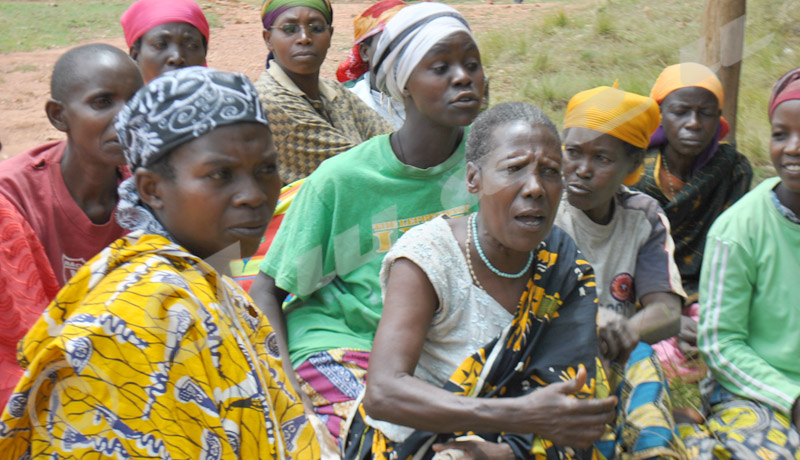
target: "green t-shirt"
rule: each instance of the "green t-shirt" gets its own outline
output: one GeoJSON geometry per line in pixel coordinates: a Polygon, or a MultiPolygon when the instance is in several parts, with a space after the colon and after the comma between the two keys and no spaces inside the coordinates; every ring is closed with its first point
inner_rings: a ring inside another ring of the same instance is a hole
{"type": "Polygon", "coordinates": [[[778,177],[765,180],[721,214],[712,226],[707,237],[700,281],[700,318],[698,328],[698,345],[709,368],[721,385],[729,391],[744,398],[754,399],[786,414],[790,413],[793,403],[800,395],[800,361],[797,354],[800,349],[800,304],[797,293],[797,276],[800,272],[800,226],[784,217],[773,202],[769,192],[781,182],[778,177]]]}
{"type": "Polygon", "coordinates": [[[450,158],[435,167],[421,169],[403,164],[394,155],[387,135],[380,135],[326,161],[305,181],[293,202],[260,268],[275,280],[277,286],[296,295],[284,307],[287,325],[290,357],[295,367],[315,353],[337,348],[370,350],[382,310],[379,271],[383,257],[404,231],[444,213],[454,216],[463,215],[477,208],[477,199],[465,189],[464,140],[450,158]]]}

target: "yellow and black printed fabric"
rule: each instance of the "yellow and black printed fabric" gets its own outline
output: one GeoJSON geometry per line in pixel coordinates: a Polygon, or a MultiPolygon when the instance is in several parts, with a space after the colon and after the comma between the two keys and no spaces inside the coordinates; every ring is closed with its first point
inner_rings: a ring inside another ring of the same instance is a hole
{"type": "MultiPolygon", "coordinates": [[[[503,334],[464,360],[445,385],[445,389],[464,396],[492,398],[521,396],[549,384],[571,380],[581,365],[587,369],[587,384],[574,396],[578,398],[607,397],[610,391],[599,356],[596,326],[597,305],[593,269],[585,260],[572,239],[560,228],[555,227],[537,250],[533,274],[521,298],[512,322],[503,334]],[[499,355],[491,353],[499,346],[499,355]],[[478,384],[483,376],[483,385],[478,384]]],[[[344,457],[351,460],[410,459],[422,450],[422,459],[432,459],[431,443],[451,440],[455,435],[416,431],[403,443],[394,443],[386,439],[381,432],[366,425],[362,405],[349,430],[344,457]]],[[[560,446],[538,436],[497,433],[475,433],[484,439],[509,443],[518,458],[545,459],[602,458],[596,449],[580,452],[560,446]]]]}
{"type": "Polygon", "coordinates": [[[99,458],[226,459],[255,458],[319,460],[320,448],[299,400],[283,374],[275,333],[244,291],[231,280],[218,274],[212,267],[162,236],[136,232],[116,241],[81,268],[54,300],[20,344],[18,359],[26,370],[0,419],[0,457],[9,459],[48,458],[70,459],[99,458]]]}

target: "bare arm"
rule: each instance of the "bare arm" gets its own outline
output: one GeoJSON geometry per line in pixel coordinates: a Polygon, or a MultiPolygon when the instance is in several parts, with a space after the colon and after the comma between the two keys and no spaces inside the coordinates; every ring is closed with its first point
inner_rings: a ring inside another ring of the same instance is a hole
{"type": "Polygon", "coordinates": [[[437,305],[437,299],[433,286],[420,268],[408,259],[398,259],[392,266],[387,285],[383,313],[376,335],[371,356],[367,390],[364,402],[366,410],[372,417],[424,430],[439,432],[467,431],[535,433],[560,444],[581,447],[588,446],[602,434],[604,424],[613,419],[616,398],[578,400],[568,396],[581,388],[586,377],[586,370],[581,370],[575,379],[564,383],[552,384],[519,398],[473,398],[457,395],[416,378],[413,374],[421,353],[427,331],[437,305]]]}
{"type": "Polygon", "coordinates": [[[306,405],[307,409],[311,409],[310,403],[302,391],[295,375],[289,355],[285,317],[282,308],[282,302],[287,297],[287,292],[277,287],[273,278],[260,270],[249,291],[250,296],[266,316],[276,335],[284,371],[290,383],[306,405]]]}
{"type": "Polygon", "coordinates": [[[641,299],[643,308],[629,320],[632,327],[637,333],[641,341],[652,344],[679,334],[681,326],[681,297],[671,292],[656,292],[645,295],[641,299]]]}

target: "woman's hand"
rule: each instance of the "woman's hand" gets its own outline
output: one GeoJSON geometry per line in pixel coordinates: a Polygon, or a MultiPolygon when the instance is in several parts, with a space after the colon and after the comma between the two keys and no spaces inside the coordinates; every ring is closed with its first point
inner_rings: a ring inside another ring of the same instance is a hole
{"type": "Polygon", "coordinates": [[[464,451],[459,460],[514,460],[515,456],[513,451],[509,445],[501,443],[497,443],[482,441],[461,441],[456,440],[443,443],[435,444],[431,447],[436,453],[451,449],[464,451]]]}
{"type": "Polygon", "coordinates": [[[698,354],[697,339],[697,331],[698,323],[690,317],[683,315],[682,314],[680,331],[677,342],[679,349],[687,359],[692,359],[696,358],[698,354]]]}
{"type": "Polygon", "coordinates": [[[581,367],[574,378],[566,382],[552,384],[519,398],[520,412],[528,417],[519,428],[519,432],[534,433],[559,445],[581,448],[589,447],[604,434],[605,425],[612,422],[615,418],[617,398],[612,396],[604,399],[579,399],[569,396],[578,392],[585,385],[587,377],[586,369],[581,367]]]}
{"type": "Polygon", "coordinates": [[[639,336],[630,326],[628,319],[622,315],[608,308],[598,308],[598,330],[600,350],[602,357],[608,361],[625,362],[639,341],[639,336]]]}

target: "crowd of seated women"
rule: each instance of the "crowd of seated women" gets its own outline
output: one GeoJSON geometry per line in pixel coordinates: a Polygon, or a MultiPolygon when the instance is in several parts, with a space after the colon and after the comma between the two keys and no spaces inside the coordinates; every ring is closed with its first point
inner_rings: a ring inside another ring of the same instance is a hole
{"type": "Polygon", "coordinates": [[[55,62],[46,113],[67,139],[43,145],[3,162],[0,174],[0,310],[7,316],[0,331],[0,458],[54,458],[507,459],[800,458],[800,307],[792,297],[791,276],[800,272],[800,68],[788,72],[776,82],[769,100],[770,154],[777,175],[750,189],[753,172],[747,158],[726,142],[722,84],[713,71],[695,62],[668,66],[656,79],[648,97],[610,86],[575,88],[560,129],[540,109],[524,102],[506,102],[482,111],[487,83],[477,42],[465,18],[448,4],[381,0],[355,18],[355,47],[333,81],[319,76],[331,40],[333,9],[329,0],[266,0],[261,8],[267,67],[258,80],[205,67],[211,29],[194,0],[136,0],[121,17],[128,53],[100,43],[72,48],[55,62]],[[672,406],[667,378],[678,375],[699,381],[703,407],[684,412],[672,406]]]}

